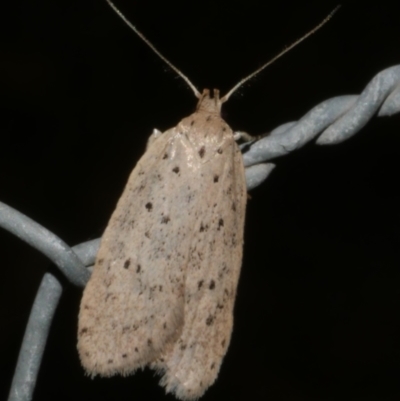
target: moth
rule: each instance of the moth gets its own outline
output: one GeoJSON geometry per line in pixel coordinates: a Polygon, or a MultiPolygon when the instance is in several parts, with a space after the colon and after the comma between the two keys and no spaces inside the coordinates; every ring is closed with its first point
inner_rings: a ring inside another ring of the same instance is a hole
{"type": "Polygon", "coordinates": [[[233,323],[233,309],[242,260],[243,237],[247,194],[244,168],[240,150],[236,142],[237,136],[220,115],[222,105],[238,87],[325,23],[327,19],[312,31],[248,77],[242,80],[221,99],[218,90],[213,90],[213,97],[206,88],[201,95],[190,81],[155,49],[153,45],[107,0],[110,5],[124,20],[157,54],[187,82],[199,99],[195,112],[164,133],[155,130],[151,136],[146,151],[133,170],[104,233],[92,275],[84,291],[80,307],[78,330],[78,350],[82,364],[89,375],[111,376],[116,374],[127,375],[147,365],[162,375],[161,383],[168,392],[183,400],[198,399],[216,379],[230,342],[233,323]]]}

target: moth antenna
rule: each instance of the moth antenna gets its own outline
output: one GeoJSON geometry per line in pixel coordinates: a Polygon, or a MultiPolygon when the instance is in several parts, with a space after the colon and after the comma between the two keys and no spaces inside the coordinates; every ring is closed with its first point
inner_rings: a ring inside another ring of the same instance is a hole
{"type": "Polygon", "coordinates": [[[173,70],[185,81],[192,90],[197,98],[200,98],[201,96],[200,92],[197,89],[192,83],[186,75],[185,75],[176,67],[164,56],[160,53],[154,45],[134,26],[122,13],[114,4],[111,0],[105,0],[109,5],[122,20],[142,39],[158,57],[159,57],[173,70]]]}
{"type": "Polygon", "coordinates": [[[314,28],[303,36],[297,40],[288,47],[287,47],[277,55],[263,65],[252,73],[239,81],[228,93],[221,98],[221,102],[226,102],[233,93],[246,82],[253,78],[268,66],[284,55],[286,53],[295,47],[318,30],[330,20],[340,7],[339,4],[327,17],[314,28]]]}

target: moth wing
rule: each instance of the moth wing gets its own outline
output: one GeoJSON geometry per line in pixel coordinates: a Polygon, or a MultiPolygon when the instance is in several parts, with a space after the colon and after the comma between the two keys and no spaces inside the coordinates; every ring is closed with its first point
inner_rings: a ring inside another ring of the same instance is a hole
{"type": "Polygon", "coordinates": [[[222,361],[226,353],[230,340],[233,323],[233,308],[242,260],[243,235],[246,200],[247,196],[242,157],[233,137],[226,140],[224,148],[224,164],[215,159],[202,166],[201,175],[214,177],[214,185],[204,180],[198,182],[199,189],[207,199],[203,201],[197,212],[198,218],[193,228],[198,234],[196,240],[190,246],[185,292],[184,327],[179,339],[173,344],[169,344],[166,351],[151,367],[164,373],[160,383],[166,387],[166,391],[174,393],[177,398],[184,400],[198,399],[217,378],[222,361]]]}
{"type": "Polygon", "coordinates": [[[180,335],[183,324],[186,267],[188,251],[192,242],[190,228],[194,225],[195,213],[191,214],[191,202],[195,196],[191,188],[193,172],[187,162],[190,150],[177,129],[167,131],[154,141],[135,167],[105,231],[92,275],[84,291],[80,309],[78,329],[78,349],[82,364],[89,374],[109,376],[116,374],[128,374],[156,359],[169,343],[173,343],[180,335]]]}

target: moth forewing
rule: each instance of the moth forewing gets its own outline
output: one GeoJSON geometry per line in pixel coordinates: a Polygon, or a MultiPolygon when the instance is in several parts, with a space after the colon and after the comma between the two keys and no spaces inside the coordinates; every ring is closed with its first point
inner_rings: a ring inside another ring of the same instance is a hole
{"type": "Polygon", "coordinates": [[[164,373],[162,384],[180,399],[197,399],[214,382],[230,341],[235,294],[241,265],[246,194],[246,186],[242,158],[231,129],[220,116],[221,103],[217,91],[212,99],[206,90],[199,102],[196,112],[181,121],[178,125],[155,138],[133,171],[104,234],[92,276],[85,289],[80,308],[78,349],[82,363],[90,374],[110,375],[131,373],[147,364],[164,373]]]}
{"type": "Polygon", "coordinates": [[[245,195],[238,179],[234,184],[228,175],[238,173],[239,178],[242,172],[234,167],[232,161],[224,165],[225,170],[221,176],[221,192],[210,190],[207,205],[202,211],[202,217],[196,229],[200,231],[200,241],[195,241],[190,251],[194,262],[188,265],[188,275],[191,279],[186,282],[184,324],[183,331],[178,341],[162,355],[162,362],[155,365],[166,370],[162,381],[168,392],[174,392],[178,398],[185,399],[199,398],[215,380],[218,374],[222,360],[227,350],[230,340],[233,322],[233,307],[242,259],[242,253],[245,195]]]}

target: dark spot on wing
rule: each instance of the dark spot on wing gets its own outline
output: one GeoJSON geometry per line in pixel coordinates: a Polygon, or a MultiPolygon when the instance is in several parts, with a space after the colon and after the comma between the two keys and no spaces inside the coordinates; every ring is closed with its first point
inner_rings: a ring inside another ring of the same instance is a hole
{"type": "Polygon", "coordinates": [[[172,171],[177,174],[178,174],[180,170],[181,169],[177,166],[173,168],[172,171]]]}
{"type": "Polygon", "coordinates": [[[200,157],[203,158],[205,154],[205,148],[203,145],[199,150],[198,152],[200,157]]]}
{"type": "Polygon", "coordinates": [[[216,183],[219,181],[219,176],[218,175],[214,175],[213,182],[216,183]]]}
{"type": "Polygon", "coordinates": [[[208,225],[203,225],[203,223],[201,223],[200,230],[198,231],[203,232],[208,230],[208,225]]]}
{"type": "Polygon", "coordinates": [[[146,208],[149,212],[152,211],[153,206],[151,202],[148,202],[148,204],[147,202],[145,206],[146,208]]]}
{"type": "Polygon", "coordinates": [[[132,260],[128,259],[124,262],[124,268],[127,269],[129,268],[131,261],[132,260]]]}
{"type": "Polygon", "coordinates": [[[215,281],[213,280],[211,280],[209,285],[209,289],[212,290],[215,288],[215,281]]]}
{"type": "Polygon", "coordinates": [[[209,326],[213,324],[214,318],[212,315],[209,315],[206,320],[206,325],[209,326]]]}
{"type": "Polygon", "coordinates": [[[171,219],[167,216],[163,216],[161,220],[162,225],[163,224],[167,224],[170,220],[171,219]]]}
{"type": "Polygon", "coordinates": [[[136,270],[137,273],[140,273],[141,269],[141,265],[139,264],[138,263],[136,270]]]}

